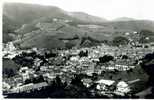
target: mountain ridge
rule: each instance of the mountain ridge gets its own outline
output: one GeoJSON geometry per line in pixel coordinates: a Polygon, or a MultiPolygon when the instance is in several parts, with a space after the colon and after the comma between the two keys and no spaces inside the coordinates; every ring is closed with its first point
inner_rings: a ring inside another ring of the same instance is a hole
{"type": "MultiPolygon", "coordinates": [[[[97,41],[112,40],[112,37],[113,38],[118,35],[122,35],[127,32],[141,31],[142,29],[146,29],[154,32],[154,23],[153,21],[143,20],[133,20],[129,19],[122,21],[109,21],[99,17],[87,14],[88,13],[80,12],[67,12],[57,7],[53,6],[44,6],[33,4],[24,4],[14,3],[12,4],[6,4],[2,7],[4,7],[3,12],[3,30],[4,28],[3,35],[3,39],[6,43],[13,39],[8,39],[10,33],[11,33],[21,38],[26,41],[22,41],[18,42],[24,48],[23,46],[33,47],[34,46],[51,48],[56,47],[53,40],[55,40],[58,45],[59,42],[59,46],[65,47],[65,44],[63,39],[67,39],[73,38],[74,35],[78,35],[79,39],[73,40],[68,40],[69,42],[72,41],[75,43],[80,43],[82,37],[86,34],[90,37],[97,40],[97,41]],[[42,43],[47,42],[46,44],[50,45],[49,47],[46,45],[42,43]],[[37,44],[40,43],[41,45],[37,44]],[[49,36],[50,38],[47,37],[49,36]],[[48,40],[50,41],[45,41],[48,40]]],[[[88,40],[87,40],[85,45],[93,44],[93,42],[88,40]]]]}
{"type": "Polygon", "coordinates": [[[116,18],[111,21],[131,21],[138,20],[133,18],[127,17],[118,17],[120,18],[116,18]]]}

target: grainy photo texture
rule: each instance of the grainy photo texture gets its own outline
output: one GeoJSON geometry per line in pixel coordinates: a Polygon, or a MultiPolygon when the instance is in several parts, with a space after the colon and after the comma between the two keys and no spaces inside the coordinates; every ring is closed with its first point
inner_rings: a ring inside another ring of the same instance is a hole
{"type": "Polygon", "coordinates": [[[149,12],[152,8],[151,4],[152,0],[147,1],[143,0],[36,0],[11,0],[7,0],[3,3],[2,22],[3,22],[2,27],[3,44],[2,57],[2,92],[4,98],[51,98],[49,99],[58,98],[68,99],[77,98],[84,98],[88,99],[97,98],[105,99],[132,98],[141,99],[148,98],[154,98],[154,16],[149,12]]]}

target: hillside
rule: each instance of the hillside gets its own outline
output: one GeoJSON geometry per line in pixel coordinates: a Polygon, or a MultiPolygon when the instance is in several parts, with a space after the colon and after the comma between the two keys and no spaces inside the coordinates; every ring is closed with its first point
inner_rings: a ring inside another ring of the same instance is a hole
{"type": "Polygon", "coordinates": [[[19,33],[26,34],[24,33],[28,33],[34,30],[36,30],[35,25],[36,24],[40,22],[49,22],[53,20],[54,19],[59,19],[65,21],[69,21],[71,23],[93,23],[93,22],[95,19],[96,18],[98,21],[97,17],[91,17],[93,16],[87,15],[86,15],[87,17],[90,16],[90,18],[93,18],[93,20],[82,20],[78,17],[79,18],[75,17],[69,15],[69,12],[67,12],[57,7],[53,6],[44,6],[35,4],[31,4],[13,3],[5,3],[3,6],[3,42],[6,43],[15,39],[8,34],[12,33],[16,35],[19,33]]]}
{"type": "Polygon", "coordinates": [[[95,16],[87,14],[88,13],[78,12],[72,12],[70,13],[69,14],[69,15],[82,21],[90,22],[97,23],[106,22],[107,20],[106,19],[95,16]]]}
{"type": "Polygon", "coordinates": [[[140,31],[144,29],[145,29],[149,30],[154,31],[154,21],[146,20],[135,20],[131,21],[118,21],[114,22],[113,20],[113,22],[109,22],[101,24],[102,25],[106,26],[111,27],[116,30],[127,30],[136,31],[140,31]]]}
{"type": "Polygon", "coordinates": [[[68,18],[66,19],[72,18],[68,16],[66,12],[57,7],[51,6],[45,6],[30,4],[14,3],[5,3],[3,6],[3,35],[4,39],[3,37],[3,42],[7,42],[13,39],[9,35],[9,33],[14,33],[14,31],[18,29],[24,25],[25,25],[26,28],[24,29],[27,31],[22,34],[29,32],[31,32],[33,29],[33,24],[32,24],[34,20],[38,19],[42,19],[42,17],[49,17],[54,18],[52,17],[68,18]],[[31,23],[31,25],[28,25],[28,29],[26,24],[28,24],[31,23]],[[8,38],[9,37],[11,38],[8,38]]]}
{"type": "MultiPolygon", "coordinates": [[[[79,42],[77,41],[72,41],[77,39],[74,39],[74,36],[79,36],[79,39],[82,35],[83,37],[84,31],[77,28],[69,25],[69,24],[62,22],[57,21],[55,22],[46,23],[48,22],[41,22],[40,24],[40,22],[32,26],[36,29],[35,30],[31,30],[31,31],[22,35],[21,39],[16,40],[15,43],[20,45],[21,48],[27,48],[36,47],[40,48],[42,47],[50,49],[55,48],[65,48],[65,44],[64,40],[68,40],[68,42],[71,41],[75,42],[74,45],[77,45],[75,44],[79,42]]],[[[24,31],[25,29],[24,27],[23,30],[18,30],[20,31],[24,31]]],[[[31,24],[26,24],[29,25],[31,26],[31,24]]]]}
{"type": "MultiPolygon", "coordinates": [[[[154,23],[153,21],[145,20],[137,20],[130,18],[125,17],[117,19],[115,20],[117,21],[108,21],[103,18],[101,18],[94,16],[81,12],[67,12],[57,7],[51,6],[45,6],[30,4],[9,3],[5,3],[3,7],[3,43],[7,43],[7,42],[15,40],[15,43],[19,44],[22,48],[35,47],[33,46],[40,47],[55,48],[57,47],[55,46],[64,48],[66,44],[73,45],[79,45],[82,40],[82,38],[85,34],[90,37],[97,41],[112,41],[113,38],[117,36],[124,36],[126,32],[132,32],[136,31],[139,32],[142,30],[148,30],[154,32],[154,23]],[[73,39],[76,34],[79,38],[77,39],[73,39]],[[71,41],[74,44],[70,44],[71,41]]],[[[88,40],[86,40],[83,46],[86,45],[91,45],[95,44],[94,41],[88,40]]]]}
{"type": "Polygon", "coordinates": [[[42,17],[58,18],[72,20],[77,21],[94,22],[96,19],[96,21],[100,21],[104,19],[102,19],[94,16],[89,15],[85,13],[71,13],[71,14],[70,16],[70,12],[67,12],[57,7],[53,6],[45,6],[34,4],[30,4],[14,3],[5,3],[3,6],[3,15],[13,21],[20,25],[26,24],[31,22],[37,19],[44,18],[42,17]],[[75,15],[73,14],[81,15],[78,17],[74,16],[71,15],[75,15]],[[88,18],[87,20],[83,19],[84,17],[88,18]],[[79,17],[81,17],[82,15],[82,18],[79,17]]]}
{"type": "Polygon", "coordinates": [[[132,18],[126,17],[119,17],[121,18],[117,18],[111,21],[130,21],[137,20],[132,18]]]}
{"type": "Polygon", "coordinates": [[[10,19],[19,24],[22,25],[22,24],[26,24],[33,21],[33,20],[38,19],[42,17],[47,17],[49,16],[56,17],[58,16],[62,18],[66,17],[70,17],[68,16],[67,16],[66,12],[61,9],[57,7],[51,6],[43,6],[34,4],[30,4],[14,3],[5,3],[3,7],[3,14],[10,19]]]}

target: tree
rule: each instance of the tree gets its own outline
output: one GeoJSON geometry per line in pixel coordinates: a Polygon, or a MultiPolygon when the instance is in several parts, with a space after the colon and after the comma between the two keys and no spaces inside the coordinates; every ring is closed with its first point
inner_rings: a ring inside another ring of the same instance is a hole
{"type": "Polygon", "coordinates": [[[98,76],[97,73],[92,73],[92,80],[97,80],[98,76]]]}
{"type": "Polygon", "coordinates": [[[68,49],[70,49],[74,46],[76,45],[71,42],[67,42],[66,44],[65,42],[65,47],[68,49]]]}
{"type": "Polygon", "coordinates": [[[153,73],[154,69],[154,53],[150,53],[148,54],[142,59],[142,63],[140,64],[141,66],[144,70],[149,76],[149,80],[148,81],[150,82],[148,82],[150,86],[154,87],[154,71],[153,73]]]}
{"type": "Polygon", "coordinates": [[[80,51],[79,54],[80,57],[87,57],[88,55],[88,51],[87,50],[85,51],[80,51]]]}
{"type": "Polygon", "coordinates": [[[130,58],[126,55],[122,55],[122,59],[127,59],[130,58]]]}
{"type": "Polygon", "coordinates": [[[20,66],[15,63],[13,63],[15,62],[9,59],[3,59],[3,75],[7,77],[7,78],[10,77],[14,77],[12,76],[17,75],[17,72],[21,66],[20,66]]]}
{"type": "Polygon", "coordinates": [[[103,57],[99,57],[99,61],[100,63],[104,63],[108,62],[115,59],[113,58],[115,57],[108,55],[104,55],[103,57]]]}
{"type": "Polygon", "coordinates": [[[153,32],[149,30],[141,30],[139,34],[140,35],[139,40],[140,43],[147,43],[151,41],[152,41],[151,36],[154,36],[154,32],[153,32]]]}
{"type": "Polygon", "coordinates": [[[84,86],[82,82],[81,81],[81,75],[75,75],[71,82],[72,85],[77,85],[75,86],[83,87],[84,86]]]}
{"type": "Polygon", "coordinates": [[[8,73],[6,73],[8,77],[9,78],[15,76],[16,74],[15,70],[14,70],[10,68],[6,69],[7,71],[6,72],[8,73]]]}
{"type": "Polygon", "coordinates": [[[129,41],[126,37],[120,36],[116,36],[118,37],[113,38],[112,44],[115,46],[126,45],[127,45],[129,41]]]}
{"type": "Polygon", "coordinates": [[[6,43],[14,40],[14,38],[7,33],[5,33],[4,32],[3,36],[2,40],[3,38],[3,43],[6,43]]]}
{"type": "Polygon", "coordinates": [[[45,52],[45,58],[56,57],[57,55],[57,53],[49,52],[45,52]]]}
{"type": "Polygon", "coordinates": [[[62,88],[63,84],[59,76],[56,76],[56,77],[53,82],[53,87],[56,88],[62,88]]]}

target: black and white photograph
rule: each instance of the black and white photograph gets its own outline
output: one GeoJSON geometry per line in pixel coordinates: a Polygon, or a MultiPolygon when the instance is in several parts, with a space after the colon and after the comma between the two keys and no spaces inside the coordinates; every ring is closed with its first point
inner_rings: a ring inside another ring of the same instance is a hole
{"type": "Polygon", "coordinates": [[[154,99],[154,12],[153,14],[154,6],[154,0],[3,0],[2,3],[2,47],[2,83],[2,98],[7,99],[75,99],[154,99]]]}

